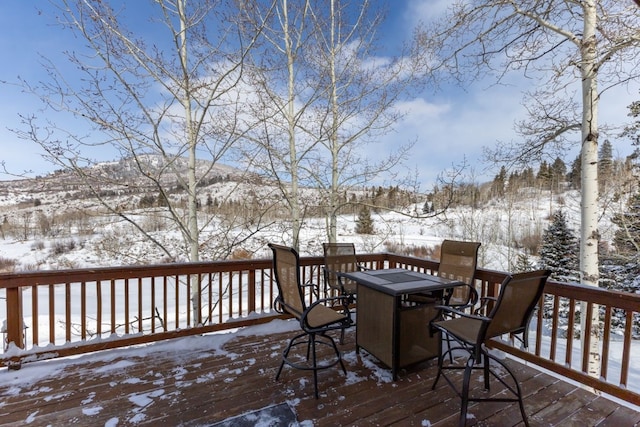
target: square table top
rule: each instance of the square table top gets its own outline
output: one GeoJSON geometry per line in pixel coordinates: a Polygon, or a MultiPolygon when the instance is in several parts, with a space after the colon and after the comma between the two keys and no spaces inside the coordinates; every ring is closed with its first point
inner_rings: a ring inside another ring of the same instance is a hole
{"type": "Polygon", "coordinates": [[[465,285],[460,281],[448,279],[433,275],[399,268],[392,269],[370,270],[336,274],[354,281],[359,284],[393,296],[432,291],[436,291],[458,286],[465,285]]]}

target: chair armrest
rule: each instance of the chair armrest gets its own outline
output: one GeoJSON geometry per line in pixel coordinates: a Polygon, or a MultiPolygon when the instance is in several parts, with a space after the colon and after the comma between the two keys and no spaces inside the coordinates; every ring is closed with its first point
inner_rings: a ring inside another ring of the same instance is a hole
{"type": "Polygon", "coordinates": [[[479,299],[480,302],[478,307],[473,311],[473,313],[478,315],[482,313],[487,314],[486,311],[487,307],[490,302],[497,302],[497,298],[495,297],[483,297],[479,299]]]}
{"type": "Polygon", "coordinates": [[[446,305],[435,305],[434,308],[442,311],[440,312],[449,313],[455,315],[455,316],[479,320],[484,322],[485,321],[490,321],[490,318],[476,314],[470,314],[456,309],[446,305]]]}
{"type": "Polygon", "coordinates": [[[316,284],[312,282],[308,282],[300,285],[303,288],[312,288],[311,291],[315,296],[317,298],[319,298],[319,286],[316,284]]]}
{"type": "MultiPolygon", "coordinates": [[[[469,302],[463,307],[471,307],[478,302],[478,293],[474,286],[467,284],[462,285],[469,289],[469,302]]],[[[445,292],[444,296],[446,304],[450,304],[449,303],[454,292],[454,288],[448,288],[445,292]]]]}
{"type": "Polygon", "coordinates": [[[284,304],[284,303],[280,295],[278,295],[274,300],[273,306],[275,311],[278,313],[283,314],[285,313],[284,304]]]}

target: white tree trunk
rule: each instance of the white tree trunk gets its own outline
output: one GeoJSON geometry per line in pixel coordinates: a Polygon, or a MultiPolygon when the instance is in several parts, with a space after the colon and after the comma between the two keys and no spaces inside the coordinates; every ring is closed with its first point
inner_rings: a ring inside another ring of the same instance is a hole
{"type": "MultiPolygon", "coordinates": [[[[181,101],[184,111],[188,150],[187,183],[188,183],[187,196],[187,240],[189,244],[189,257],[190,261],[195,262],[199,261],[199,232],[197,219],[196,156],[196,148],[197,144],[196,137],[193,130],[190,90],[190,79],[187,71],[188,67],[187,30],[186,25],[185,4],[186,0],[177,0],[178,15],[180,20],[180,45],[179,49],[180,57],[183,73],[183,80],[185,87],[184,96],[181,101]]],[[[191,296],[193,320],[194,324],[200,323],[200,303],[201,297],[199,291],[200,287],[197,282],[199,276],[195,275],[191,277],[191,296]]]]}
{"type": "Polygon", "coordinates": [[[337,81],[335,65],[336,61],[336,46],[335,33],[336,27],[335,4],[335,0],[331,0],[331,24],[330,32],[331,40],[329,60],[330,60],[331,94],[331,112],[332,116],[331,123],[330,139],[329,143],[331,155],[331,181],[329,198],[328,231],[328,238],[329,242],[333,243],[337,242],[337,213],[339,193],[339,147],[338,134],[339,108],[337,90],[337,81]]]}
{"type": "Polygon", "coordinates": [[[294,64],[295,58],[293,45],[290,32],[288,9],[288,0],[283,0],[283,30],[285,41],[285,48],[287,59],[288,80],[287,84],[288,86],[286,118],[288,126],[289,152],[291,181],[291,189],[289,194],[289,198],[292,226],[292,245],[297,251],[299,248],[299,241],[301,225],[301,220],[299,196],[299,182],[298,157],[296,143],[295,91],[295,73],[294,64]]]}
{"type": "MultiPolygon", "coordinates": [[[[582,101],[583,108],[582,123],[582,140],[581,157],[582,169],[581,176],[582,180],[581,195],[582,204],[581,212],[580,270],[582,283],[591,286],[598,286],[599,276],[598,245],[599,241],[598,222],[598,98],[597,82],[596,0],[585,0],[584,5],[584,30],[581,49],[582,101]]],[[[600,355],[598,350],[599,342],[598,307],[594,307],[593,311],[591,331],[586,331],[586,303],[581,308],[582,332],[581,336],[584,344],[586,337],[590,334],[589,362],[588,371],[590,375],[599,376],[600,355]]]]}

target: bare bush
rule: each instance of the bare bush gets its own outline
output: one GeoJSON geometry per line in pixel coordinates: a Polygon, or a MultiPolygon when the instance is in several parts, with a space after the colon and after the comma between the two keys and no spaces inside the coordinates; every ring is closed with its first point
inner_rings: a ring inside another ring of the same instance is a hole
{"type": "Polygon", "coordinates": [[[516,242],[517,246],[524,248],[528,254],[533,255],[537,255],[542,241],[542,235],[539,233],[533,233],[522,237],[519,242],[516,242]]]}
{"type": "Polygon", "coordinates": [[[35,271],[40,269],[38,265],[37,264],[29,263],[24,263],[26,264],[21,264],[21,265],[17,270],[24,272],[31,271],[35,271]]]}
{"type": "Polygon", "coordinates": [[[13,272],[17,263],[16,259],[12,259],[4,257],[0,257],[0,272],[13,272]]]}
{"type": "Polygon", "coordinates": [[[410,245],[402,244],[395,242],[391,242],[389,241],[384,243],[385,249],[389,252],[397,254],[407,255],[412,256],[423,258],[438,258],[440,254],[436,254],[436,249],[432,248],[422,245],[410,245]]]}
{"type": "Polygon", "coordinates": [[[151,212],[146,216],[142,222],[142,227],[145,231],[149,232],[162,231],[167,229],[167,225],[165,220],[159,212],[151,212]]]}
{"type": "MultiPolygon", "coordinates": [[[[40,234],[40,236],[44,237],[52,235],[53,225],[54,225],[54,221],[53,217],[48,217],[44,212],[38,212],[36,220],[36,229],[40,234]]],[[[34,234],[35,236],[35,231],[34,234]]]]}
{"type": "Polygon", "coordinates": [[[54,241],[51,246],[51,253],[54,255],[61,255],[66,254],[74,250],[77,246],[76,241],[72,239],[61,241],[54,241]]]}
{"type": "Polygon", "coordinates": [[[230,259],[235,260],[245,260],[250,259],[252,258],[252,254],[248,251],[247,250],[242,248],[238,248],[233,251],[230,257],[230,259]]]}

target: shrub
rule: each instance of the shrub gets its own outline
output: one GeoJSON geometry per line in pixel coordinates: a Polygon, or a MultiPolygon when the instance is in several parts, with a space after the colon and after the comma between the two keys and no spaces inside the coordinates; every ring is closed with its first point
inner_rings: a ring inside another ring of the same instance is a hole
{"type": "Polygon", "coordinates": [[[76,248],[76,244],[75,240],[71,239],[69,240],[61,241],[57,241],[53,242],[51,246],[51,250],[53,255],[60,255],[65,254],[70,252],[76,248]]]}
{"type": "Polygon", "coordinates": [[[4,257],[0,257],[0,271],[3,272],[11,272],[15,270],[15,265],[16,267],[17,261],[14,259],[6,258],[4,257]]]}
{"type": "Polygon", "coordinates": [[[244,249],[240,248],[238,248],[233,251],[230,257],[230,259],[235,260],[245,260],[250,259],[252,258],[252,254],[248,251],[244,249]]]}
{"type": "Polygon", "coordinates": [[[426,246],[406,245],[400,244],[396,242],[385,242],[384,245],[387,252],[403,255],[413,256],[421,258],[437,258],[440,256],[434,256],[434,249],[426,246]]]}
{"type": "Polygon", "coordinates": [[[361,234],[375,234],[375,231],[373,222],[369,208],[367,206],[363,206],[360,211],[358,217],[356,221],[356,233],[361,234]]]}

